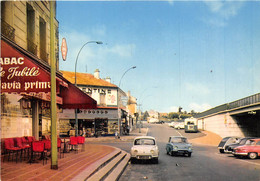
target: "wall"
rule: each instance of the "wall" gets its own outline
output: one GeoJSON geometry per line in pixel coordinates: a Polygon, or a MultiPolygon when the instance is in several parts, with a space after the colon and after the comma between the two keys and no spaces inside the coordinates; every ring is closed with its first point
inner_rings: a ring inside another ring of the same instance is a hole
{"type": "Polygon", "coordinates": [[[215,133],[221,136],[221,137],[232,136],[239,136],[243,137],[245,136],[241,129],[237,124],[236,120],[227,113],[222,113],[220,114],[219,114],[204,118],[204,120],[200,119],[198,119],[199,129],[203,129],[203,120],[204,122],[204,130],[210,131],[215,133]]]}

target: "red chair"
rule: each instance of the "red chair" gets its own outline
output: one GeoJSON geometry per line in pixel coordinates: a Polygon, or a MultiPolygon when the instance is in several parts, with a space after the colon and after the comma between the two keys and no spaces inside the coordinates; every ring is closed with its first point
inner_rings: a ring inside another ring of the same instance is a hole
{"type": "Polygon", "coordinates": [[[14,139],[12,138],[7,138],[4,140],[5,148],[6,152],[7,150],[8,156],[8,162],[10,158],[10,154],[12,153],[12,161],[13,159],[13,154],[16,153],[16,162],[17,164],[18,153],[21,152],[22,149],[18,147],[17,148],[14,144],[14,139]]]}
{"type": "Polygon", "coordinates": [[[29,148],[31,148],[31,146],[27,144],[23,144],[23,141],[21,137],[17,137],[16,140],[17,147],[21,148],[21,158],[24,151],[24,157],[27,152],[27,157],[29,157],[29,148]]]}
{"type": "MultiPolygon", "coordinates": [[[[60,159],[61,157],[61,153],[62,153],[61,149],[61,145],[62,141],[61,138],[57,138],[57,146],[58,150],[60,153],[60,159]]],[[[64,151],[63,153],[63,158],[64,156],[64,151]]],[[[65,144],[65,143],[64,142],[64,144],[65,144]]]]}
{"type": "Polygon", "coordinates": [[[36,140],[34,136],[28,136],[27,139],[29,143],[29,144],[33,142],[33,141],[37,141],[36,140]]]}
{"type": "Polygon", "coordinates": [[[35,158],[34,157],[35,153],[34,155],[35,152],[36,154],[39,153],[41,154],[41,157],[43,161],[43,166],[44,164],[44,160],[46,160],[46,164],[47,164],[47,160],[45,148],[43,147],[45,147],[45,143],[42,141],[36,141],[32,142],[32,155],[30,163],[34,163],[33,162],[35,158]]]}
{"type": "Polygon", "coordinates": [[[77,137],[73,136],[69,138],[71,139],[70,140],[68,144],[71,146],[70,152],[71,151],[75,151],[77,154],[78,148],[78,141],[77,137]]]}
{"type": "Polygon", "coordinates": [[[84,148],[85,138],[84,136],[78,136],[77,139],[79,145],[82,145],[82,151],[83,151],[85,147],[84,148]]]}
{"type": "Polygon", "coordinates": [[[43,140],[44,145],[44,149],[46,153],[46,157],[47,155],[47,153],[51,151],[51,140],[43,140]]]}

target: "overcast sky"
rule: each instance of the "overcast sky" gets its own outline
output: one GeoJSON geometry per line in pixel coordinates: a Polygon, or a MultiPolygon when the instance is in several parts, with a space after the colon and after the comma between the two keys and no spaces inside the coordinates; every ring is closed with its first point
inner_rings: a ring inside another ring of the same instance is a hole
{"type": "Polygon", "coordinates": [[[126,70],[133,66],[138,67],[127,72],[121,82],[121,90],[130,91],[132,95],[136,97],[143,111],[152,109],[161,112],[174,112],[179,105],[186,111],[194,110],[201,111],[257,93],[260,89],[260,2],[230,1],[221,1],[217,2],[203,1],[103,1],[96,2],[87,1],[57,1],[57,19],[59,23],[60,40],[66,38],[68,46],[67,61],[60,60],[60,70],[75,71],[75,61],[78,53],[83,44],[89,41],[102,41],[104,45],[87,44],[79,54],[77,72],[93,73],[95,69],[99,69],[101,78],[111,77],[113,83],[119,86],[119,81],[126,70]]]}

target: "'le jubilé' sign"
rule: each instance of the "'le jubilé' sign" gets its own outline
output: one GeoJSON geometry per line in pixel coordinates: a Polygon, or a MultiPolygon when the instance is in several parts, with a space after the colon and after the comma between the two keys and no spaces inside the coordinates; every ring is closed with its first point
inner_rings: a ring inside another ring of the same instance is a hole
{"type": "Polygon", "coordinates": [[[28,57],[1,39],[1,55],[0,62],[1,68],[0,66],[1,84],[1,92],[14,93],[29,93],[34,92],[36,93],[43,92],[47,93],[50,92],[51,85],[50,80],[50,73],[45,70],[35,63],[34,63],[32,59],[28,57]]]}

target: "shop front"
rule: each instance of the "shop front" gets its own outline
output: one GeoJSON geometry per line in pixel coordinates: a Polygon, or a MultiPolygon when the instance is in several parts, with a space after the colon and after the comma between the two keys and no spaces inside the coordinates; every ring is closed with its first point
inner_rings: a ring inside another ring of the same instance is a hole
{"type": "MultiPolygon", "coordinates": [[[[100,136],[105,136],[114,135],[115,133],[118,129],[118,120],[117,118],[118,112],[117,108],[98,108],[96,109],[79,109],[77,114],[78,120],[78,124],[79,134],[84,135],[87,137],[100,136]]],[[[75,115],[73,110],[69,109],[63,109],[63,111],[59,113],[60,121],[59,119],[59,124],[63,129],[59,130],[61,135],[65,135],[69,134],[69,129],[74,129],[75,121],[75,115]]]]}
{"type": "MultiPolygon", "coordinates": [[[[50,134],[51,130],[50,109],[50,99],[51,101],[50,90],[51,86],[50,79],[50,67],[39,59],[16,44],[1,36],[1,56],[0,60],[1,90],[1,138],[16,137],[29,136],[33,136],[38,139],[45,134],[50,134]]],[[[76,96],[82,99],[78,102],[71,102],[76,104],[73,106],[80,109],[79,104],[84,106],[84,108],[96,108],[96,101],[85,94],[76,87],[70,84],[67,80],[63,78],[61,74],[57,73],[56,76],[56,88],[57,92],[56,97],[57,107],[57,111],[61,113],[63,107],[70,107],[68,99],[73,99],[75,98],[70,96],[76,96]],[[74,92],[75,94],[71,95],[67,92],[74,92]]]]}

